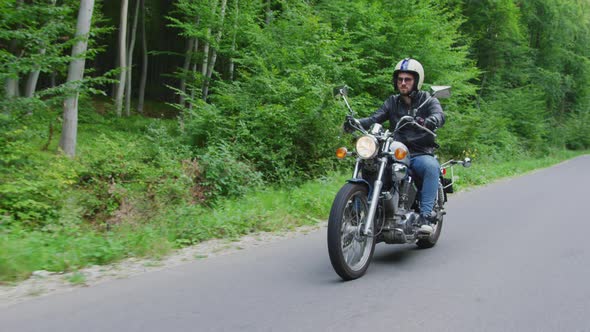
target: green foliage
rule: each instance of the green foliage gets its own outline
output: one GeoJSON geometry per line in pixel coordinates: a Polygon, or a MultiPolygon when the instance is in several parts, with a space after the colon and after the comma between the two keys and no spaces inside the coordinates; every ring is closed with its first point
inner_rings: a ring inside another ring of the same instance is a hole
{"type": "Polygon", "coordinates": [[[313,178],[335,168],[332,150],[342,142],[339,138],[345,109],[334,102],[330,94],[333,85],[346,83],[359,92],[360,114],[366,114],[377,107],[391,91],[390,77],[393,66],[398,60],[409,55],[419,57],[430,70],[432,82],[439,84],[455,82],[457,98],[453,105],[458,105],[473,95],[475,88],[468,83],[477,73],[467,58],[466,48],[461,45],[461,37],[456,31],[461,21],[453,20],[456,14],[427,3],[421,4],[408,3],[392,6],[373,2],[369,7],[362,3],[345,5],[350,9],[345,16],[333,15],[321,9],[338,7],[335,3],[321,3],[316,7],[294,2],[282,7],[280,14],[273,18],[272,23],[264,26],[248,25],[251,29],[247,39],[243,39],[239,56],[234,59],[238,66],[238,82],[216,82],[209,104],[189,99],[194,109],[185,115],[187,142],[196,147],[216,146],[222,142],[240,142],[231,148],[239,159],[253,165],[253,170],[262,173],[266,182],[287,182],[313,178]],[[400,21],[394,26],[388,22],[400,21]]]}
{"type": "Polygon", "coordinates": [[[462,190],[477,186],[485,185],[501,179],[521,175],[534,170],[551,166],[563,161],[580,155],[587,154],[588,151],[582,152],[577,152],[560,149],[549,149],[542,155],[533,156],[529,153],[524,153],[520,154],[518,159],[513,158],[501,158],[495,159],[485,156],[473,160],[472,167],[468,168],[459,167],[455,167],[454,172],[456,176],[455,189],[462,190]]]}
{"type": "Polygon", "coordinates": [[[558,121],[554,131],[554,139],[558,142],[562,142],[568,149],[577,150],[584,150],[590,148],[590,137],[588,134],[590,131],[590,112],[586,111],[580,111],[576,112],[572,112],[567,115],[562,123],[558,121]]]}
{"type": "MultiPolygon", "coordinates": [[[[214,238],[232,238],[249,233],[263,231],[286,231],[304,225],[315,225],[320,220],[325,220],[335,194],[345,181],[346,175],[330,174],[323,178],[308,182],[302,186],[285,189],[271,189],[254,193],[242,198],[220,200],[213,210],[197,205],[185,205],[164,210],[148,225],[115,225],[111,232],[103,234],[85,228],[65,228],[59,232],[26,231],[18,227],[1,230],[0,243],[0,282],[20,280],[29,276],[31,272],[37,270],[60,271],[75,271],[86,266],[106,263],[126,257],[149,255],[159,258],[174,247],[181,247],[214,238]]],[[[517,161],[510,159],[486,162],[483,158],[474,160],[473,167],[466,169],[460,167],[455,169],[457,189],[486,184],[498,178],[513,176],[541,167],[545,167],[576,155],[561,151],[552,151],[542,158],[534,158],[524,155],[517,161]]]]}
{"type": "Polygon", "coordinates": [[[587,109],[590,89],[588,35],[590,26],[588,17],[582,14],[588,5],[580,1],[566,3],[552,0],[538,0],[522,2],[504,0],[500,1],[459,1],[466,20],[461,29],[473,39],[472,53],[483,72],[478,100],[478,111],[469,115],[470,121],[480,122],[474,129],[479,134],[472,138],[473,145],[477,145],[478,150],[506,155],[543,150],[550,145],[563,146],[566,136],[584,142],[583,138],[577,137],[578,128],[565,129],[565,125],[576,127],[570,118],[579,118],[579,113],[571,117],[559,115],[578,109],[587,109]],[[559,129],[551,129],[547,124],[554,121],[559,129]]]}
{"type": "Polygon", "coordinates": [[[149,255],[158,257],[169,251],[172,247],[161,234],[149,226],[141,227],[118,226],[109,234],[102,234],[90,229],[82,228],[77,229],[63,228],[59,232],[29,231],[16,226],[9,229],[0,230],[0,283],[5,282],[26,279],[33,271],[44,270],[56,272],[69,271],[75,271],[86,266],[109,263],[130,256],[142,256],[149,255]]]}
{"type": "MultiPolygon", "coordinates": [[[[78,186],[84,193],[91,193],[92,197],[86,197],[85,215],[93,219],[103,220],[107,217],[112,217],[125,206],[153,204],[157,207],[186,200],[190,195],[188,189],[192,186],[194,179],[182,169],[182,161],[190,159],[188,149],[182,145],[174,138],[177,133],[162,121],[147,121],[137,117],[138,125],[129,127],[129,119],[110,118],[104,125],[113,127],[124,126],[128,130],[135,128],[145,128],[138,132],[129,131],[113,132],[108,136],[102,133],[87,133],[88,144],[80,148],[80,181],[78,186]]],[[[81,139],[85,139],[84,133],[81,139]]]]}
{"type": "Polygon", "coordinates": [[[534,62],[537,68],[535,78],[545,92],[548,109],[552,114],[559,114],[572,111],[580,107],[588,107],[588,96],[590,92],[590,75],[590,64],[589,60],[590,52],[590,19],[587,14],[588,10],[588,1],[573,1],[565,2],[553,0],[535,0],[523,2],[522,7],[523,19],[529,28],[529,42],[531,47],[535,49],[535,55],[534,62]]]}
{"type": "MultiPolygon", "coordinates": [[[[326,216],[332,197],[344,178],[333,179],[333,172],[351,165],[335,161],[333,148],[350,143],[340,130],[346,109],[330,95],[334,85],[351,85],[351,103],[361,117],[372,113],[392,91],[391,74],[395,63],[405,57],[416,57],[426,68],[425,89],[430,85],[453,85],[453,98],[441,100],[448,120],[439,132],[442,155],[474,157],[474,168],[459,173],[464,184],[484,184],[499,176],[511,175],[541,165],[537,163],[496,164],[515,155],[530,158],[553,152],[554,147],[583,150],[589,147],[590,112],[590,20],[587,1],[530,0],[490,0],[396,1],[294,0],[274,2],[269,12],[260,1],[229,1],[223,27],[218,6],[211,1],[176,1],[167,18],[170,26],[184,38],[198,38],[199,48],[188,53],[191,66],[174,76],[188,81],[188,90],[172,89],[186,98],[182,105],[172,105],[180,116],[177,120],[158,120],[139,117],[114,118],[104,106],[96,114],[95,101],[88,98],[113,82],[112,76],[92,77],[70,86],[64,84],[40,90],[31,98],[0,98],[0,281],[24,279],[34,270],[74,271],[89,264],[102,264],[133,255],[161,255],[172,248],[218,237],[234,237],[254,231],[274,231],[314,222],[326,216]],[[56,145],[64,96],[82,91],[79,106],[78,157],[70,160],[60,154],[56,145]],[[219,55],[206,101],[197,92],[203,87],[202,67],[205,41],[219,55]],[[223,32],[218,44],[216,36],[218,30],[223,32]]],[[[63,78],[73,40],[76,0],[56,1],[0,1],[0,79],[7,88],[36,70],[63,78]]],[[[86,55],[89,59],[99,50],[95,43],[103,25],[99,8],[91,33],[91,49],[86,55]]],[[[151,2],[152,25],[158,21],[160,2],[151,2]]],[[[150,76],[170,78],[172,73],[157,71],[150,76]]],[[[174,53],[176,46],[151,55],[174,53]]],[[[151,69],[170,67],[155,63],[151,69]]],[[[159,108],[150,114],[163,115],[159,108]]]]}
{"type": "MultiPolygon", "coordinates": [[[[83,56],[87,59],[91,59],[102,50],[96,43],[96,39],[112,30],[108,27],[104,27],[104,20],[100,12],[101,2],[97,1],[95,5],[96,9],[93,16],[93,26],[89,36],[75,37],[76,23],[79,1],[71,0],[61,1],[42,0],[38,1],[10,1],[0,13],[0,82],[7,84],[13,83],[12,88],[6,90],[1,94],[0,103],[5,103],[4,98],[10,99],[21,95],[24,85],[19,82],[26,82],[27,86],[31,83],[30,92],[34,97],[29,99],[43,97],[36,102],[46,102],[48,108],[54,105],[52,97],[59,96],[62,100],[64,96],[72,93],[72,88],[75,88],[74,92],[104,93],[95,88],[97,84],[105,84],[105,79],[101,77],[86,80],[80,84],[60,85],[47,88],[47,84],[41,88],[37,88],[37,79],[31,80],[35,73],[43,75],[54,74],[52,79],[64,77],[71,59],[71,48],[78,42],[78,38],[89,38],[89,48],[83,56]]],[[[88,68],[88,72],[95,71],[88,68]]]]}
{"type": "Polygon", "coordinates": [[[209,145],[202,156],[201,154],[198,158],[204,169],[200,183],[203,187],[207,188],[206,196],[210,198],[223,197],[237,197],[241,196],[252,189],[256,189],[263,184],[262,175],[251,168],[248,163],[237,160],[234,151],[234,147],[228,144],[221,143],[217,145],[209,145]]]}
{"type": "MultiPolygon", "coordinates": [[[[130,118],[126,120],[97,116],[81,115],[81,128],[92,128],[92,131],[81,130],[80,158],[71,160],[50,150],[42,152],[42,147],[47,145],[47,132],[35,121],[45,122],[48,118],[38,115],[25,117],[33,128],[27,127],[13,116],[3,115],[1,121],[0,141],[2,141],[0,169],[0,213],[6,217],[4,224],[17,224],[29,229],[51,229],[64,226],[65,215],[75,207],[79,219],[95,220],[99,224],[117,222],[126,214],[139,219],[145,213],[135,213],[137,207],[153,205],[155,210],[165,205],[190,199],[191,194],[189,190],[194,184],[194,176],[184,170],[182,160],[190,160],[189,150],[174,138],[178,133],[170,129],[170,125],[159,121],[151,122],[140,118],[136,125],[129,127],[130,118]],[[109,127],[116,128],[121,131],[110,131],[109,127]],[[86,122],[92,123],[92,127],[86,127],[86,122]]],[[[55,141],[48,146],[55,150],[55,141]]]]}
{"type": "Polygon", "coordinates": [[[0,12],[0,40],[11,44],[11,49],[0,51],[0,80],[10,77],[15,79],[21,74],[26,74],[34,70],[39,70],[46,72],[56,67],[62,66],[68,61],[67,57],[63,57],[62,53],[73,45],[71,41],[58,43],[57,40],[66,36],[71,36],[74,29],[75,21],[71,19],[75,8],[67,4],[57,6],[50,3],[41,1],[30,4],[12,1],[12,4],[0,12]]]}
{"type": "Polygon", "coordinates": [[[485,0],[481,1],[464,1],[463,12],[466,18],[462,28],[473,40],[472,52],[477,61],[477,66],[485,72],[482,84],[482,94],[487,95],[489,87],[500,86],[509,88],[526,84],[532,68],[531,57],[531,52],[526,42],[526,31],[520,18],[519,6],[512,0],[485,0]]]}
{"type": "Polygon", "coordinates": [[[169,240],[179,246],[183,246],[214,238],[229,238],[260,231],[278,231],[287,230],[304,225],[313,225],[319,220],[326,218],[335,193],[344,182],[345,177],[332,174],[330,176],[317,180],[307,182],[303,185],[289,189],[272,189],[251,193],[243,198],[219,201],[214,210],[206,209],[199,206],[182,206],[161,216],[161,223],[167,229],[169,240]]]}
{"type": "Polygon", "coordinates": [[[79,272],[74,272],[74,273],[70,275],[67,279],[71,284],[78,285],[83,284],[86,282],[86,278],[85,275],[79,272]]]}
{"type": "Polygon", "coordinates": [[[253,171],[262,173],[266,182],[292,181],[299,176],[310,178],[324,171],[324,166],[329,166],[328,157],[332,157],[333,138],[337,136],[335,129],[339,127],[342,115],[336,115],[330,100],[331,82],[337,73],[331,57],[338,51],[338,45],[330,39],[328,27],[320,22],[308,9],[297,7],[285,11],[280,18],[275,19],[272,25],[252,36],[250,42],[241,59],[236,60],[242,69],[239,73],[241,79],[239,83],[218,84],[211,99],[212,105],[191,101],[195,108],[185,116],[187,140],[196,148],[210,146],[206,155],[211,155],[215,148],[228,142],[240,142],[231,148],[237,159],[253,165],[253,171]]]}
{"type": "Polygon", "coordinates": [[[542,94],[534,88],[533,86],[521,88],[516,88],[503,92],[499,92],[490,97],[488,101],[482,101],[482,108],[486,114],[484,124],[487,120],[487,125],[491,125],[488,132],[496,137],[491,136],[487,139],[477,141],[481,143],[486,143],[492,146],[501,144],[505,153],[508,154],[537,149],[543,145],[548,132],[548,128],[546,122],[548,117],[544,105],[542,94]],[[515,146],[511,147],[502,142],[503,138],[510,140],[509,136],[513,138],[515,146]]]}
{"type": "Polygon", "coordinates": [[[70,161],[46,152],[39,151],[43,142],[39,140],[35,131],[23,124],[22,119],[18,120],[11,116],[1,115],[0,134],[0,213],[8,218],[3,224],[18,222],[32,228],[45,227],[50,222],[58,218],[61,205],[56,203],[62,196],[64,191],[74,183],[76,178],[76,173],[70,161]],[[31,142],[38,142],[36,146],[31,142]]]}

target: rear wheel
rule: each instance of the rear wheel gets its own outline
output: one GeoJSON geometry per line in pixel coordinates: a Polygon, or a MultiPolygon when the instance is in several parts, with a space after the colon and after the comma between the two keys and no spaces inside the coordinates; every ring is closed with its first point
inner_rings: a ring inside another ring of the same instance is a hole
{"type": "Polygon", "coordinates": [[[436,212],[439,217],[436,224],[432,224],[433,230],[432,234],[429,237],[420,239],[416,242],[417,246],[424,249],[433,247],[437,242],[440,236],[442,229],[444,216],[440,213],[444,208],[444,193],[442,185],[439,180],[438,192],[434,207],[434,211],[436,212]]]}
{"type": "Polygon", "coordinates": [[[328,229],[327,238],[329,255],[332,266],[338,275],[345,280],[352,280],[360,277],[366,272],[371,260],[376,242],[374,237],[361,235],[361,231],[365,225],[369,209],[368,200],[368,190],[364,184],[348,183],[339,191],[333,203],[328,222],[328,229]]]}

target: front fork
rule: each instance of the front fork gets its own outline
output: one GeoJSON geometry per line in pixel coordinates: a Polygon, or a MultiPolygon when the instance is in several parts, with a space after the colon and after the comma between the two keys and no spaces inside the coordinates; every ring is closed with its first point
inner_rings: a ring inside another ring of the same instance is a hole
{"type": "Polygon", "coordinates": [[[374,223],[374,219],[377,207],[379,203],[379,197],[383,184],[382,178],[384,173],[387,166],[387,157],[381,157],[380,160],[380,166],[379,170],[378,175],[374,183],[371,199],[371,203],[369,207],[369,211],[366,222],[362,231],[360,235],[372,236],[372,227],[374,223]]]}

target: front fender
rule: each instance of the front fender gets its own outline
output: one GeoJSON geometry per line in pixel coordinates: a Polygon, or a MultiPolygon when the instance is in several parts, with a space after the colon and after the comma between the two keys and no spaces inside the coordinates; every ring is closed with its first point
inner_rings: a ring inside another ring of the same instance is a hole
{"type": "Polygon", "coordinates": [[[347,180],[348,183],[359,184],[365,184],[368,190],[368,196],[371,197],[373,186],[367,181],[363,179],[359,178],[352,178],[347,180]]]}

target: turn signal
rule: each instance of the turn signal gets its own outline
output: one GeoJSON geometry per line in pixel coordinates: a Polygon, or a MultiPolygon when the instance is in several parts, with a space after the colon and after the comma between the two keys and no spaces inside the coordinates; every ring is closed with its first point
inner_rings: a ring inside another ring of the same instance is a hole
{"type": "Polygon", "coordinates": [[[344,159],[347,155],[348,152],[346,148],[345,147],[341,147],[336,150],[336,157],[339,159],[344,159]]]}
{"type": "Polygon", "coordinates": [[[407,156],[408,152],[408,150],[404,148],[400,147],[395,150],[394,155],[397,160],[402,160],[407,156]]]}

